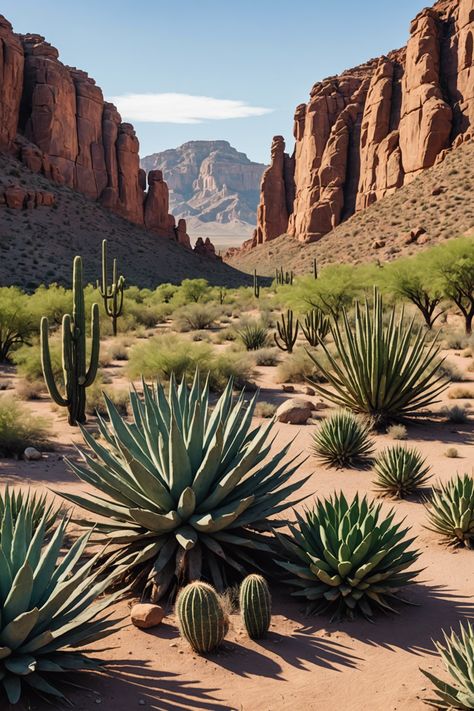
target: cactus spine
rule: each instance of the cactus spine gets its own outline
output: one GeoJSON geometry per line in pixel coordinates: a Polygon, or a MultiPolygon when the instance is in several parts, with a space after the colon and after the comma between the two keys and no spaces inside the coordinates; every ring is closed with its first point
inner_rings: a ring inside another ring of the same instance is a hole
{"type": "Polygon", "coordinates": [[[288,309],[286,319],[283,313],[281,317],[281,322],[277,322],[277,328],[279,337],[281,341],[280,343],[276,333],[274,335],[274,339],[276,344],[281,350],[286,351],[291,354],[296,341],[299,329],[299,323],[298,319],[294,325],[293,311],[288,309]]]}
{"type": "Polygon", "coordinates": [[[261,575],[255,574],[251,574],[244,579],[240,588],[240,608],[242,619],[248,634],[251,639],[260,639],[264,637],[269,628],[271,620],[271,596],[267,582],[261,575]]]}
{"type": "Polygon", "coordinates": [[[195,581],[183,588],[178,596],[176,604],[176,611],[180,633],[189,643],[194,650],[199,653],[205,653],[213,651],[222,643],[228,628],[227,618],[215,589],[206,583],[195,581]]]}
{"type": "Polygon", "coordinates": [[[122,274],[117,278],[117,260],[113,258],[113,267],[112,282],[109,288],[107,281],[107,240],[102,240],[102,286],[97,280],[97,287],[103,300],[106,313],[112,320],[113,331],[113,335],[117,336],[117,319],[122,315],[123,309],[124,288],[125,280],[122,274]]]}
{"type": "Polygon", "coordinates": [[[69,413],[68,420],[70,425],[83,424],[86,420],[85,410],[86,402],[86,388],[93,383],[97,373],[100,347],[100,325],[98,303],[93,303],[91,311],[91,334],[92,342],[89,369],[86,369],[86,326],[82,266],[82,258],[76,255],[73,265],[73,314],[64,314],[62,322],[62,360],[65,388],[65,396],[61,395],[55,381],[51,361],[49,345],[49,326],[47,317],[41,317],[41,354],[43,374],[49,392],[51,397],[57,405],[67,407],[69,413]]]}
{"type": "Polygon", "coordinates": [[[302,330],[306,339],[311,346],[315,347],[325,339],[329,332],[330,328],[330,323],[328,318],[324,316],[320,309],[314,309],[306,315],[304,321],[301,325],[302,330]]]}
{"type": "Polygon", "coordinates": [[[258,281],[257,269],[254,269],[253,282],[254,296],[259,299],[260,291],[260,287],[258,281]]]}

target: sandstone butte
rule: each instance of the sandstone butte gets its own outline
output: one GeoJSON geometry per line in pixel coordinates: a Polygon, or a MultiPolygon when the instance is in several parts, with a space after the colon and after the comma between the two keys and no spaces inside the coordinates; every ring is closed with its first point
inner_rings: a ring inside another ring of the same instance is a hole
{"type": "Polygon", "coordinates": [[[297,106],[294,119],[295,148],[291,158],[286,152],[283,136],[275,136],[271,150],[271,164],[263,176],[254,238],[243,245],[247,249],[286,233],[303,242],[316,241],[350,216],[414,179],[424,170],[443,160],[447,152],[472,137],[474,126],[474,0],[441,0],[432,7],[421,11],[411,24],[409,40],[406,47],[315,84],[311,91],[308,103],[297,106]]]}
{"type": "MultiPolygon", "coordinates": [[[[185,220],[176,220],[169,212],[168,188],[160,170],[152,170],[146,175],[139,162],[139,143],[132,125],[123,122],[115,106],[104,100],[102,91],[86,72],[65,65],[59,60],[58,51],[38,34],[16,34],[7,19],[0,14],[0,151],[11,153],[33,172],[42,174],[55,183],[68,186],[125,218],[163,237],[174,238],[185,247],[191,248],[185,220]]],[[[55,198],[48,195],[32,195],[18,185],[12,185],[8,194],[0,195],[0,203],[19,208],[53,203],[55,198]]],[[[215,251],[210,243],[199,244],[199,251],[215,257],[215,251]]]]}

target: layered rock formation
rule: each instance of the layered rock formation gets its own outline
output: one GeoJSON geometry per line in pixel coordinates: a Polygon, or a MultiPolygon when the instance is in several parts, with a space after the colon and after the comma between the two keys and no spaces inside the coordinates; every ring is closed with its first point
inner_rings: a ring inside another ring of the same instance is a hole
{"type": "Polygon", "coordinates": [[[265,173],[262,182],[257,228],[250,247],[286,233],[303,241],[315,241],[352,215],[417,177],[421,172],[444,158],[446,152],[471,137],[474,121],[474,0],[440,0],[431,8],[423,10],[412,22],[407,47],[315,84],[311,92],[309,103],[297,106],[294,123],[295,148],[291,159],[284,151],[283,138],[275,137],[272,147],[272,163],[265,173]]]}
{"type": "Polygon", "coordinates": [[[161,170],[166,176],[170,191],[170,205],[173,213],[184,218],[193,218],[204,223],[217,223],[222,225],[234,222],[246,223],[255,226],[260,182],[265,166],[261,164],[250,161],[244,153],[239,152],[226,141],[221,140],[211,141],[189,141],[178,148],[146,156],[140,163],[145,170],[161,170]]]}
{"type": "MultiPolygon", "coordinates": [[[[159,235],[178,239],[181,244],[190,247],[185,222],[181,221],[177,225],[169,210],[168,189],[160,171],[152,171],[148,177],[140,166],[139,143],[132,124],[123,123],[115,106],[105,101],[101,90],[85,72],[65,65],[59,60],[58,51],[41,36],[33,34],[21,35],[14,33],[11,24],[0,15],[0,151],[8,152],[18,158],[33,172],[42,174],[57,184],[65,185],[100,203],[130,221],[143,226],[159,235]]],[[[12,190],[18,192],[18,186],[12,185],[12,190]]],[[[21,203],[26,206],[27,197],[21,203]]]]}

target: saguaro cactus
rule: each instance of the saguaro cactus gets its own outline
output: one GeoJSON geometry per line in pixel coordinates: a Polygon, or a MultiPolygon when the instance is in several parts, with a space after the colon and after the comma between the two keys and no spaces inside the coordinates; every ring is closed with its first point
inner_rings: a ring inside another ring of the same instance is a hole
{"type": "Polygon", "coordinates": [[[92,342],[89,368],[86,370],[86,326],[82,266],[82,260],[80,256],[76,256],[73,265],[73,314],[64,314],[62,322],[62,360],[65,388],[65,396],[61,395],[55,381],[51,361],[49,345],[49,326],[47,317],[43,317],[41,321],[41,355],[44,378],[50,395],[56,404],[68,408],[69,415],[68,419],[70,426],[86,422],[85,408],[86,404],[86,388],[93,383],[97,373],[100,347],[100,325],[98,303],[93,303],[91,311],[91,338],[92,342]]]}
{"type": "Polygon", "coordinates": [[[189,643],[196,652],[205,653],[212,651],[220,645],[224,638],[228,628],[228,622],[219,598],[214,588],[206,583],[195,581],[183,588],[177,597],[176,608],[180,633],[189,643]]]}
{"type": "Polygon", "coordinates": [[[325,316],[320,309],[314,309],[306,315],[304,321],[301,325],[302,330],[306,339],[311,346],[315,347],[327,337],[330,329],[330,323],[329,318],[325,316]]]}
{"type": "Polygon", "coordinates": [[[317,257],[313,258],[313,273],[314,279],[317,279],[318,277],[317,258],[315,258],[317,257]]]}
{"type": "Polygon", "coordinates": [[[260,287],[258,281],[257,269],[254,269],[253,282],[254,296],[259,299],[260,291],[260,287]]]}
{"type": "Polygon", "coordinates": [[[240,588],[240,609],[243,622],[250,638],[255,639],[260,639],[264,637],[269,628],[271,620],[271,596],[267,582],[261,575],[255,574],[251,574],[244,579],[240,588]]]}
{"type": "Polygon", "coordinates": [[[117,319],[122,315],[123,309],[123,303],[125,279],[122,274],[117,278],[117,261],[115,257],[113,260],[112,284],[108,287],[107,274],[107,240],[102,240],[102,286],[97,280],[97,287],[103,300],[106,313],[112,319],[113,335],[117,336],[117,319]]]}
{"type": "Polygon", "coordinates": [[[297,319],[295,325],[293,319],[293,311],[288,309],[286,319],[284,314],[282,314],[280,322],[277,322],[277,328],[279,337],[282,341],[280,342],[275,332],[274,339],[276,344],[281,350],[286,351],[291,354],[296,341],[299,329],[299,322],[297,319]]]}

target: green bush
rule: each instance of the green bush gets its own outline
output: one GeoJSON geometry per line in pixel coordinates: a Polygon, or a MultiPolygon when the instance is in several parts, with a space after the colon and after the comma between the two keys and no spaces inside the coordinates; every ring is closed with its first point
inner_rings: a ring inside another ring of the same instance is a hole
{"type": "Polygon", "coordinates": [[[215,307],[204,304],[195,303],[184,306],[178,309],[174,314],[174,324],[177,330],[183,332],[193,330],[201,330],[212,327],[217,317],[217,311],[215,307]]]}
{"type": "Polygon", "coordinates": [[[297,348],[289,355],[282,360],[278,366],[277,373],[277,382],[298,383],[303,383],[309,380],[313,381],[321,379],[321,373],[320,369],[314,362],[305,348],[297,348]]]}
{"type": "Polygon", "coordinates": [[[254,353],[254,358],[256,366],[265,366],[269,367],[278,365],[280,362],[280,355],[278,349],[273,347],[271,348],[264,348],[260,349],[254,353]]]}
{"type": "Polygon", "coordinates": [[[8,457],[21,456],[27,447],[34,447],[41,451],[51,448],[47,422],[42,418],[33,416],[26,407],[12,397],[4,395],[0,397],[0,456],[8,457]]]}
{"type": "Polygon", "coordinates": [[[24,344],[28,343],[32,334],[39,331],[39,320],[36,319],[30,308],[29,298],[18,287],[0,287],[0,363],[5,362],[10,360],[14,351],[24,344]]]}

